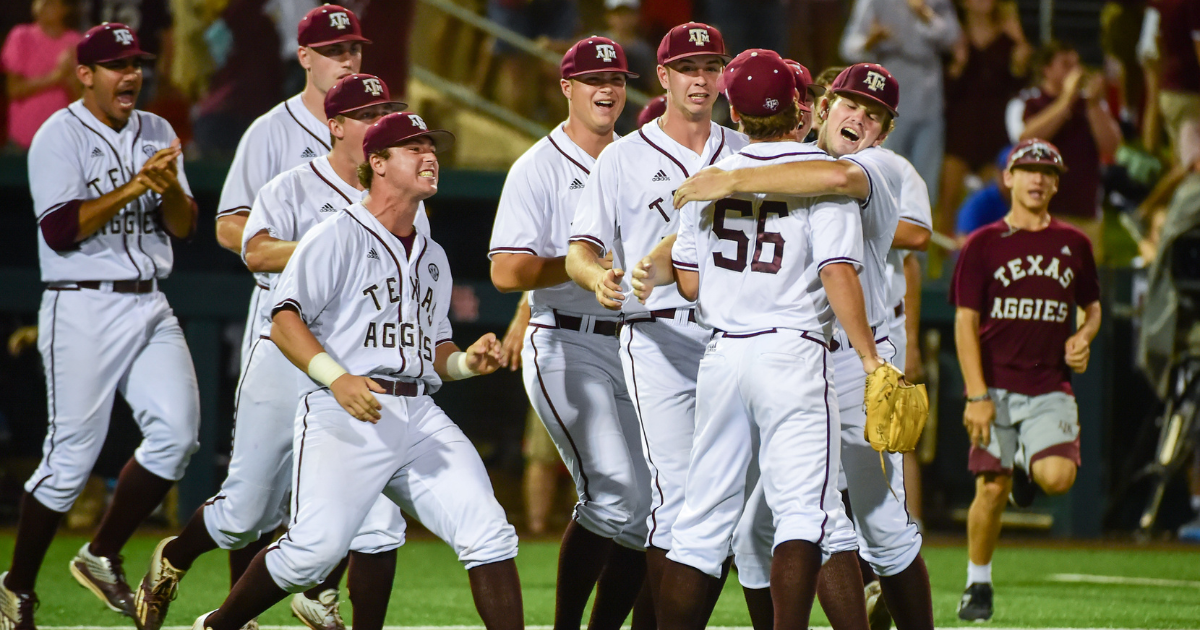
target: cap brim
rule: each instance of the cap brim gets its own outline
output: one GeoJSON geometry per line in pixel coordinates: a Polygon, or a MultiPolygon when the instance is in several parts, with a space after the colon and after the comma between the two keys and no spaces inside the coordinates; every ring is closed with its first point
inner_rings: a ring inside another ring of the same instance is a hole
{"type": "Polygon", "coordinates": [[[562,78],[567,80],[590,74],[596,74],[606,72],[612,72],[624,74],[628,77],[635,79],[641,76],[637,73],[627,70],[597,69],[596,70],[592,70],[576,72],[570,75],[562,77],[562,78]]]}
{"type": "Polygon", "coordinates": [[[708,51],[697,51],[678,55],[659,62],[659,65],[666,65],[685,58],[700,56],[716,56],[721,58],[726,65],[734,58],[732,56],[725,54],[721,54],[708,51]]]}
{"type": "Polygon", "coordinates": [[[424,137],[429,137],[434,144],[437,153],[443,153],[451,149],[455,142],[456,138],[451,132],[444,130],[429,130],[406,138],[402,143],[415,138],[424,137]]]}
{"type": "Polygon", "coordinates": [[[86,62],[82,61],[79,62],[80,65],[97,64],[101,64],[109,62],[131,58],[138,58],[149,61],[157,59],[156,55],[137,49],[124,50],[120,54],[86,62]]]}
{"type": "Polygon", "coordinates": [[[404,111],[408,106],[408,104],[400,101],[392,100],[380,100],[340,111],[335,115],[342,115],[362,109],[382,104],[392,104],[397,106],[397,112],[404,111]]]}
{"type": "Polygon", "coordinates": [[[347,36],[330,40],[300,44],[303,46],[313,48],[346,42],[360,42],[366,44],[372,44],[372,41],[360,35],[347,35],[347,36]]]}
{"type": "Polygon", "coordinates": [[[827,88],[819,84],[813,83],[807,86],[807,90],[815,97],[819,97],[823,95],[827,92],[827,88]]]}
{"type": "Polygon", "coordinates": [[[834,94],[842,95],[843,94],[851,94],[872,100],[879,104],[889,111],[894,119],[899,117],[898,111],[877,97],[857,90],[842,89],[840,90],[832,90],[834,94]]]}
{"type": "Polygon", "coordinates": [[[1068,170],[1065,164],[1059,164],[1051,162],[1033,161],[1028,161],[1026,162],[1018,162],[1009,166],[1007,170],[1011,170],[1020,167],[1028,167],[1039,166],[1048,167],[1057,170],[1060,175],[1064,173],[1068,170]]]}

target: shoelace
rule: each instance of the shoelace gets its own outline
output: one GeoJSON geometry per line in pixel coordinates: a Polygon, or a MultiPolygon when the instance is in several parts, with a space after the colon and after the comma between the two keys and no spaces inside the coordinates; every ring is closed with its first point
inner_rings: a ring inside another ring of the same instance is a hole
{"type": "Polygon", "coordinates": [[[123,556],[117,556],[113,558],[102,556],[92,556],[89,552],[87,560],[88,570],[98,579],[113,584],[125,581],[123,570],[123,556]]]}
{"type": "Polygon", "coordinates": [[[340,614],[339,601],[335,594],[326,598],[326,593],[332,592],[332,588],[320,596],[317,602],[324,610],[324,621],[327,623],[332,623],[338,626],[345,626],[340,614]]]}
{"type": "Polygon", "coordinates": [[[5,589],[7,592],[0,602],[3,614],[14,622],[19,622],[24,620],[34,612],[39,607],[40,602],[35,594],[31,593],[23,595],[5,589]]]}
{"type": "Polygon", "coordinates": [[[173,601],[177,596],[179,583],[185,572],[174,569],[168,566],[160,567],[161,573],[157,582],[153,584],[151,590],[154,595],[167,601],[173,601]]]}

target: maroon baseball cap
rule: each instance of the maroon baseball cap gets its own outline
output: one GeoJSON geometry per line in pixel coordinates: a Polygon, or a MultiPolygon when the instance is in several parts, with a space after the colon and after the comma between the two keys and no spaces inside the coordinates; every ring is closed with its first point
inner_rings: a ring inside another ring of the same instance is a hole
{"type": "Polygon", "coordinates": [[[729,62],[730,57],[726,52],[722,34],[715,28],[702,23],[690,22],[673,27],[662,39],[657,50],[657,61],[660,66],[682,58],[700,55],[719,55],[724,61],[729,62]]]}
{"type": "MultiPolygon", "coordinates": [[[[815,83],[812,75],[808,68],[796,61],[789,59],[783,60],[793,69],[796,82],[797,91],[807,91],[809,95],[815,98],[825,93],[826,89],[824,86],[815,83]]],[[[805,111],[811,111],[811,107],[800,101],[800,108],[805,111]]]]}
{"type": "Polygon", "coordinates": [[[770,116],[786,109],[788,103],[796,99],[797,95],[794,71],[775,51],[763,49],[748,49],[735,57],[725,69],[718,86],[733,107],[741,114],[753,116],[770,116]]]}
{"type": "Polygon", "coordinates": [[[155,56],[140,49],[139,41],[135,32],[125,24],[114,22],[106,22],[88,30],[76,47],[76,62],[81,65],[90,65],[134,57],[154,60],[155,56]]]}
{"type": "Polygon", "coordinates": [[[368,156],[375,152],[390,147],[397,146],[413,138],[425,136],[431,139],[439,153],[447,150],[453,145],[455,138],[450,132],[443,130],[430,130],[420,116],[412,112],[395,112],[382,117],[369,127],[364,135],[363,146],[364,154],[368,156]]]}
{"type": "Polygon", "coordinates": [[[836,78],[829,89],[835,94],[856,94],[876,101],[888,109],[894,117],[898,116],[900,89],[899,83],[888,70],[879,64],[869,63],[858,63],[845,68],[836,78]]]}
{"type": "Polygon", "coordinates": [[[575,43],[563,56],[560,67],[561,78],[568,79],[587,74],[603,72],[621,72],[632,78],[638,78],[638,74],[630,71],[624,50],[618,43],[606,37],[592,36],[575,43]]]}
{"type": "Polygon", "coordinates": [[[341,79],[327,92],[324,101],[324,109],[327,119],[377,104],[394,104],[399,111],[408,106],[402,102],[391,99],[387,85],[380,78],[369,74],[352,74],[341,79]]]}
{"type": "Polygon", "coordinates": [[[639,128],[665,113],[667,106],[667,95],[660,95],[650,100],[642,109],[639,113],[637,119],[637,124],[639,128]]]}
{"type": "Polygon", "coordinates": [[[1067,167],[1059,149],[1048,141],[1037,138],[1032,138],[1023,141],[1016,145],[1009,154],[1006,163],[1006,170],[1012,170],[1015,166],[1032,165],[1042,165],[1051,167],[1057,170],[1060,174],[1067,171],[1067,167]]]}
{"type": "Polygon", "coordinates": [[[325,4],[308,12],[298,25],[297,41],[301,46],[316,47],[342,42],[353,42],[372,43],[362,35],[359,18],[351,11],[339,5],[325,4]]]}

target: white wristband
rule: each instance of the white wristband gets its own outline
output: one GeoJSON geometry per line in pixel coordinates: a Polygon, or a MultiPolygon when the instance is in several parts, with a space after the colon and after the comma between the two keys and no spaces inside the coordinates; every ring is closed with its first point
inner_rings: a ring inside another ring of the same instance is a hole
{"type": "Polygon", "coordinates": [[[307,373],[312,379],[328,387],[341,376],[348,372],[325,352],[321,352],[313,357],[308,364],[307,373]]]}
{"type": "Polygon", "coordinates": [[[472,369],[467,365],[467,353],[462,351],[458,351],[451,354],[447,359],[446,368],[447,375],[453,380],[461,380],[473,377],[480,374],[472,369]]]}

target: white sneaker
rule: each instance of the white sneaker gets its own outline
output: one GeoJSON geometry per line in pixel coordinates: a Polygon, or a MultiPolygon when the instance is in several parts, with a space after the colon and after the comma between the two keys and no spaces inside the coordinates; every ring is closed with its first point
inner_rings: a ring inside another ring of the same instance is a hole
{"type": "Polygon", "coordinates": [[[317,601],[307,598],[304,593],[299,593],[294,596],[291,605],[292,614],[311,630],[346,630],[346,627],[340,615],[339,608],[338,593],[337,589],[328,589],[319,594],[317,601]]]}
{"type": "Polygon", "coordinates": [[[208,617],[217,610],[215,610],[204,613],[198,617],[192,626],[190,630],[210,630],[205,624],[208,617]]]}
{"type": "Polygon", "coordinates": [[[7,577],[8,572],[0,573],[0,630],[23,630],[35,628],[33,618],[34,609],[39,605],[36,595],[31,592],[18,593],[10,590],[4,585],[4,581],[7,577]]]}

